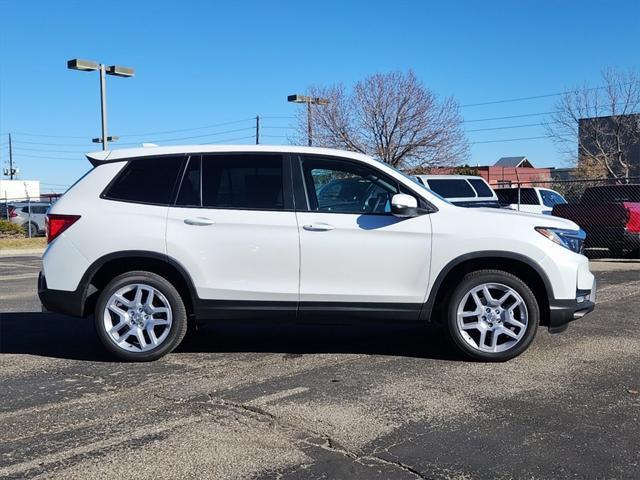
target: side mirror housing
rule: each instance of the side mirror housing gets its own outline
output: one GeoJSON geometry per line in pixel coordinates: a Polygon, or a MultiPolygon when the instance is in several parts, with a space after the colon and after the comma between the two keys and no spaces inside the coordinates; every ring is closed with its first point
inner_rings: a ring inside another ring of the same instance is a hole
{"type": "Polygon", "coordinates": [[[405,218],[418,216],[418,203],[416,198],[410,195],[404,194],[394,194],[391,200],[391,212],[395,217],[405,218]]]}

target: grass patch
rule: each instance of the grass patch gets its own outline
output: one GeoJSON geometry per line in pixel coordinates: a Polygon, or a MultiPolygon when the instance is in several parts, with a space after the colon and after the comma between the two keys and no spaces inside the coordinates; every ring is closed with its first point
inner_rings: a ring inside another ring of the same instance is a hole
{"type": "Polygon", "coordinates": [[[0,250],[19,249],[33,249],[42,248],[46,247],[46,237],[36,237],[34,238],[0,238],[0,250]]]}

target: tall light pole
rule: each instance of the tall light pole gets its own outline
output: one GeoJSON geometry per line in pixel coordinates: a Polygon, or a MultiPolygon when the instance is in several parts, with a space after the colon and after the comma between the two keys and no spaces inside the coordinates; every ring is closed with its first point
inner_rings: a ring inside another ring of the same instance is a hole
{"type": "Polygon", "coordinates": [[[130,77],[134,76],[134,69],[115,65],[109,66],[89,60],[75,59],[67,61],[67,68],[82,71],[99,71],[101,107],[101,137],[93,140],[94,143],[102,143],[103,150],[108,150],[108,140],[115,141],[118,137],[109,137],[107,133],[107,115],[106,92],[106,75],[110,75],[124,77],[130,77]]]}
{"type": "Polygon", "coordinates": [[[312,105],[326,105],[329,103],[329,99],[325,98],[305,96],[305,95],[294,94],[287,97],[287,101],[294,103],[307,103],[307,126],[308,146],[312,146],[312,138],[313,134],[312,121],[312,105]]]}

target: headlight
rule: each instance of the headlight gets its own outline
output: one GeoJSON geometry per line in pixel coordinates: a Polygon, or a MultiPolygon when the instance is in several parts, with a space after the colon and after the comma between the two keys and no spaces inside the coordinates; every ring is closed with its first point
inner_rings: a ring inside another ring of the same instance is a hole
{"type": "Polygon", "coordinates": [[[580,229],[576,231],[549,227],[536,227],[535,230],[555,243],[577,253],[582,253],[584,241],[586,237],[584,230],[580,229]]]}

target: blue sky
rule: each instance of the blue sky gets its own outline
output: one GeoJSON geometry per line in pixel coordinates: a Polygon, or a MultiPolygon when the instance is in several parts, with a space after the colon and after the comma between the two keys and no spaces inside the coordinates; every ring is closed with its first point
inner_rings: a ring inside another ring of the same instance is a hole
{"type": "MultiPolygon", "coordinates": [[[[124,137],[128,135],[222,124],[256,116],[291,117],[296,106],[286,102],[286,94],[303,92],[308,85],[342,82],[348,85],[373,72],[413,69],[428,88],[443,96],[453,96],[463,105],[555,93],[583,83],[599,86],[602,67],[640,68],[640,1],[589,1],[360,1],[277,2],[253,1],[59,1],[0,0],[0,162],[7,160],[7,133],[13,132],[15,159],[25,179],[41,179],[45,192],[69,185],[89,167],[81,152],[95,148],[85,139],[99,136],[98,74],[66,70],[66,60],[76,57],[136,67],[134,79],[108,77],[109,134],[121,136],[120,145],[150,141],[161,143],[200,143],[238,139],[235,143],[250,142],[252,120],[191,131],[124,137]],[[213,135],[167,142],[173,139],[209,134],[213,135]]],[[[483,119],[551,111],[556,97],[461,108],[471,146],[471,164],[493,163],[499,156],[526,155],[538,166],[564,166],[561,156],[547,139],[504,142],[500,140],[541,136],[543,116],[488,121],[483,119]],[[537,125],[499,130],[469,131],[528,124],[537,125]]],[[[264,143],[285,143],[291,118],[264,118],[264,143]]]]}

